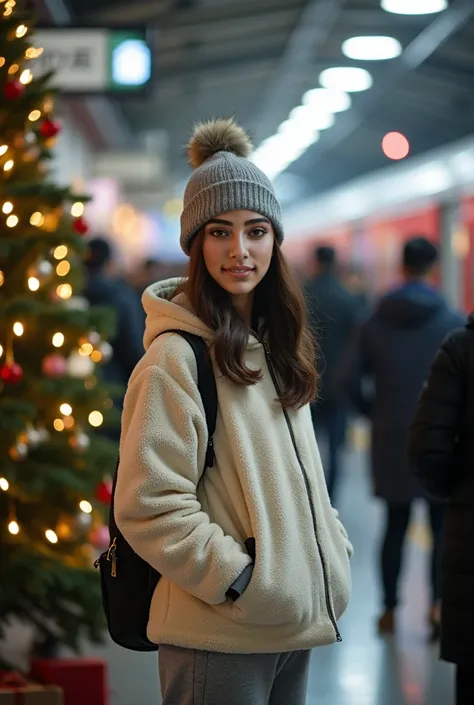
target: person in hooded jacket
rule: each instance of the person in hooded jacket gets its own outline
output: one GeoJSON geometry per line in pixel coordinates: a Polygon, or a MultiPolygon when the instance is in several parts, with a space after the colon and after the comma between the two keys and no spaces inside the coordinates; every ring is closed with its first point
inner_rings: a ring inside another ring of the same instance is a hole
{"type": "Polygon", "coordinates": [[[472,549],[474,541],[474,315],[471,313],[465,327],[451,333],[440,347],[421,395],[415,418],[410,431],[408,449],[413,471],[422,485],[431,495],[447,501],[445,516],[442,565],[441,658],[456,665],[456,705],[472,705],[474,701],[474,553],[472,549]]]}
{"type": "Polygon", "coordinates": [[[351,546],[344,529],[330,503],[311,420],[309,402],[314,398],[316,387],[311,336],[307,328],[302,295],[280,250],[283,238],[281,209],[269,180],[248,158],[251,146],[246,132],[231,119],[210,121],[197,126],[188,151],[195,170],[186,188],[181,223],[181,247],[190,258],[189,277],[153,284],[143,295],[147,314],[146,353],[132,375],[125,400],[114,514],[119,528],[133,549],[162,575],[152,599],[147,637],[159,646],[159,668],[163,705],[301,705],[305,704],[311,647],[333,643],[341,639],[337,621],[349,603],[351,546]],[[217,385],[218,413],[214,440],[215,462],[201,478],[208,443],[206,420],[198,389],[196,359],[187,341],[169,329],[186,331],[202,337],[208,345],[217,385]]]}
{"type": "MultiPolygon", "coordinates": [[[[422,387],[437,349],[448,332],[460,325],[461,317],[450,309],[433,285],[438,259],[438,248],[424,237],[416,237],[407,241],[403,248],[402,263],[402,284],[382,298],[373,314],[361,325],[351,362],[346,375],[346,389],[353,406],[372,421],[371,449],[371,466],[374,494],[385,503],[386,525],[381,547],[380,568],[384,607],[378,623],[379,632],[383,634],[394,632],[403,549],[414,500],[426,497],[420,485],[410,471],[406,450],[408,433],[422,387]]],[[[431,557],[431,605],[429,616],[432,638],[438,637],[440,617],[440,544],[442,531],[443,507],[441,503],[429,500],[428,511],[433,539],[431,557]]]]}

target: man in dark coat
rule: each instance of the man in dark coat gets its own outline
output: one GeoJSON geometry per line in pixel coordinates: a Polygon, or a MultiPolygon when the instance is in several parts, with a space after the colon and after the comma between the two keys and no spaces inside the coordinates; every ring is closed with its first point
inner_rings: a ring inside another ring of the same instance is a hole
{"type": "MultiPolygon", "coordinates": [[[[422,387],[437,348],[447,333],[460,324],[461,318],[448,307],[441,295],[433,288],[432,281],[438,259],[438,249],[424,237],[410,239],[404,246],[402,268],[403,284],[381,299],[373,315],[362,325],[346,380],[347,393],[356,409],[372,420],[371,454],[373,483],[375,496],[382,499],[386,506],[386,529],[382,545],[380,566],[384,600],[384,611],[379,620],[379,632],[388,634],[394,630],[394,617],[398,599],[398,586],[404,542],[409,523],[413,501],[423,495],[420,485],[410,472],[406,452],[408,432],[422,387]]],[[[432,602],[430,621],[435,637],[439,627],[439,557],[443,510],[441,503],[429,502],[428,506],[433,539],[431,570],[432,602]]]]}
{"type": "Polygon", "coordinates": [[[433,495],[448,501],[445,512],[442,566],[441,656],[444,660],[457,664],[457,705],[472,705],[474,699],[474,462],[474,314],[470,315],[466,327],[454,332],[445,340],[436,357],[421,396],[416,415],[410,432],[408,449],[413,471],[426,490],[433,495]]]}
{"type": "Polygon", "coordinates": [[[316,277],[306,285],[306,293],[310,325],[316,337],[319,349],[317,362],[320,375],[318,399],[312,406],[313,422],[317,436],[322,432],[326,437],[328,449],[327,484],[330,497],[334,503],[340,472],[340,452],[344,442],[346,423],[346,413],[341,399],[339,371],[350,340],[355,330],[359,305],[357,301],[341,283],[336,274],[336,253],[332,247],[318,247],[316,251],[316,277]]]}
{"type": "MultiPolygon", "coordinates": [[[[107,382],[120,385],[125,389],[132,371],[144,353],[143,342],[143,316],[139,302],[131,287],[113,274],[113,264],[112,249],[107,240],[98,237],[93,239],[88,243],[89,251],[85,262],[88,274],[88,279],[84,295],[91,305],[98,305],[107,306],[115,310],[117,318],[117,328],[114,336],[110,342],[113,352],[111,360],[102,366],[102,378],[107,382]]],[[[118,440],[120,434],[118,429],[106,429],[108,435],[118,440]]],[[[123,395],[114,399],[114,404],[120,411],[123,403],[123,395]]]]}

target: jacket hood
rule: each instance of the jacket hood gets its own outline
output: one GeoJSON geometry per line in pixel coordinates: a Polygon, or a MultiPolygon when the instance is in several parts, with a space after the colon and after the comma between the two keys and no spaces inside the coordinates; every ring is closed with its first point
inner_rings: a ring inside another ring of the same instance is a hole
{"type": "MultiPolygon", "coordinates": [[[[142,297],[142,304],[147,315],[146,322],[146,328],[143,340],[145,351],[149,348],[154,339],[163,332],[171,330],[181,330],[199,336],[209,343],[213,340],[214,332],[198,318],[194,312],[188,299],[184,292],[176,293],[178,289],[186,280],[182,278],[171,278],[166,280],[152,284],[146,289],[142,297]]],[[[250,334],[247,349],[262,346],[254,335],[250,334]]]]}
{"type": "Polygon", "coordinates": [[[180,278],[173,278],[150,285],[145,291],[142,297],[142,303],[147,315],[146,322],[146,328],[143,341],[146,351],[156,337],[167,330],[182,330],[199,336],[207,341],[212,340],[213,334],[212,330],[201,321],[192,310],[188,298],[183,292],[176,294],[178,287],[182,285],[184,280],[180,278]]]}
{"type": "Polygon", "coordinates": [[[404,286],[382,298],[379,304],[377,315],[386,323],[396,328],[403,329],[409,329],[419,327],[428,323],[447,307],[443,298],[435,291],[426,286],[404,286]]]}

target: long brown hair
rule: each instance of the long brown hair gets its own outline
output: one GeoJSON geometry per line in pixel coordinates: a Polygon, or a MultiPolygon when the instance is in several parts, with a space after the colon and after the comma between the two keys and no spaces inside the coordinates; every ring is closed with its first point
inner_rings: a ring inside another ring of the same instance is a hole
{"type": "MultiPolygon", "coordinates": [[[[263,319],[264,328],[261,332],[266,336],[270,347],[273,365],[279,381],[281,405],[286,408],[299,408],[315,399],[317,390],[316,357],[316,346],[308,326],[305,303],[300,287],[293,277],[279,245],[275,242],[271,264],[267,273],[255,290],[254,307],[254,317],[263,319]]],[[[230,295],[218,285],[207,270],[202,251],[203,231],[195,236],[191,249],[188,278],[183,287],[197,316],[215,332],[213,347],[217,364],[223,375],[236,384],[249,385],[257,383],[262,377],[262,371],[248,368],[244,362],[244,354],[248,341],[249,329],[232,304],[230,295]]]]}

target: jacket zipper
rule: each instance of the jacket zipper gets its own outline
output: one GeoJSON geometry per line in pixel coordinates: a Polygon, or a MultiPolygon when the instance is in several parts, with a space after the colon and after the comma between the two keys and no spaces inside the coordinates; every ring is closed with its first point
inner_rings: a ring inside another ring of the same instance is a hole
{"type": "MultiPolygon", "coordinates": [[[[297,459],[303,476],[312,518],[313,529],[318,551],[322,565],[325,596],[326,605],[329,617],[335,631],[337,642],[342,642],[342,638],[339,631],[331,603],[330,598],[328,575],[326,563],[321,547],[318,532],[316,515],[312,499],[311,489],[306,471],[297,446],[294,432],[287,410],[283,408],[283,411],[297,459]]],[[[273,367],[271,357],[271,351],[268,342],[264,341],[263,345],[269,371],[278,396],[280,396],[279,385],[273,367]]]]}

